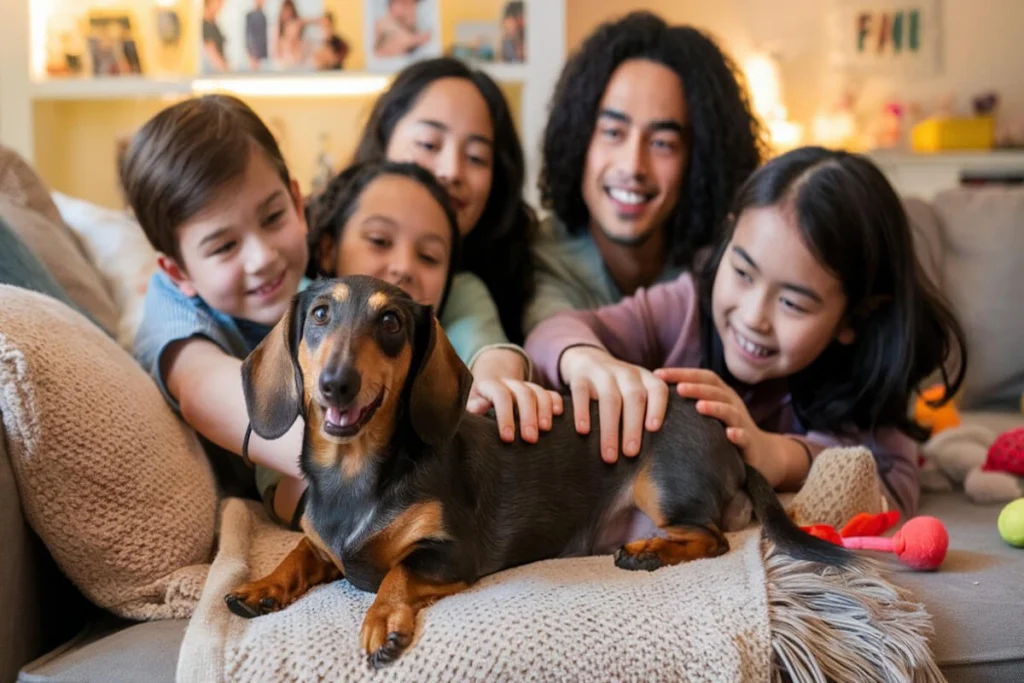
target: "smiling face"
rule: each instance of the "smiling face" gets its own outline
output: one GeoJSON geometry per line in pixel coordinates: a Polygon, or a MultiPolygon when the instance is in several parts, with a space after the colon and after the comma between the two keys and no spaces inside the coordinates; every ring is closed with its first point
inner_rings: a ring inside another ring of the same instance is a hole
{"type": "Polygon", "coordinates": [[[322,270],[340,277],[350,275],[371,275],[401,288],[420,304],[438,307],[443,297],[451,262],[453,233],[444,210],[422,184],[408,177],[386,174],[371,181],[358,197],[356,208],[341,230],[338,248],[334,249],[329,235],[319,251],[323,256],[322,270]]]}
{"type": "Polygon", "coordinates": [[[747,209],[742,212],[717,271],[712,292],[712,310],[715,327],[722,341],[726,365],[736,379],[748,385],[769,379],[787,377],[809,366],[833,340],[846,344],[852,343],[855,334],[845,321],[846,299],[840,281],[821,264],[805,244],[792,211],[773,207],[747,209]]]}
{"type": "Polygon", "coordinates": [[[306,225],[298,186],[294,182],[288,187],[263,153],[254,147],[243,176],[223,189],[209,206],[177,229],[180,258],[176,260],[162,255],[159,260],[160,266],[186,296],[199,296],[211,307],[227,315],[266,325],[276,325],[288,308],[290,299],[297,291],[307,263],[306,225]]]}
{"type": "Polygon", "coordinates": [[[599,106],[598,116],[587,154],[582,185],[582,194],[590,214],[591,229],[600,231],[612,242],[629,246],[641,244],[662,227],[679,202],[687,159],[687,135],[688,117],[682,82],[674,71],[659,63],[643,59],[632,59],[622,63],[611,76],[599,106]]]}
{"type": "Polygon", "coordinates": [[[376,284],[364,278],[347,278],[341,281],[323,282],[306,295],[305,318],[297,359],[313,410],[307,417],[312,428],[320,430],[329,443],[346,444],[357,438],[369,439],[374,449],[386,443],[410,365],[412,337],[416,323],[408,296],[399,290],[376,284]]]}
{"type": "Polygon", "coordinates": [[[487,103],[471,81],[461,78],[443,78],[435,81],[424,89],[412,107],[396,125],[387,146],[386,154],[387,160],[415,162],[433,173],[448,192],[457,217],[460,233],[465,236],[475,227],[486,207],[493,181],[494,133],[487,103]]]}

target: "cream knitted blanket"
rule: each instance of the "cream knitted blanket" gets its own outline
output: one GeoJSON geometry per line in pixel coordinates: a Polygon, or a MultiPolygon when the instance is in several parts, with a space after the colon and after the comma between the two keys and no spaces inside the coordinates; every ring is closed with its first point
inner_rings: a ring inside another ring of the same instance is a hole
{"type": "Polygon", "coordinates": [[[781,681],[783,671],[795,681],[942,681],[926,644],[930,628],[928,615],[870,569],[844,574],[829,570],[823,576],[816,567],[778,555],[761,541],[756,526],[729,536],[732,550],[724,556],[647,573],[618,570],[609,556],[551,560],[513,569],[484,578],[468,591],[439,601],[420,615],[415,643],[397,662],[380,671],[371,672],[359,647],[359,628],[373,597],[341,581],[315,589],[284,611],[249,620],[231,615],[222,597],[244,581],[267,574],[301,537],[271,524],[257,504],[229,498],[222,508],[220,549],[182,645],[178,667],[178,682],[239,681],[781,681]]]}

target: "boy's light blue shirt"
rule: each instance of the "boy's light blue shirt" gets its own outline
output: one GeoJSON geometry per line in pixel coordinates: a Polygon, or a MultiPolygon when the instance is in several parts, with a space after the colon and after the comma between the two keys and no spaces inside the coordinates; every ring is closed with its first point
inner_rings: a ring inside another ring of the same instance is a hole
{"type": "MultiPolygon", "coordinates": [[[[133,350],[137,360],[156,382],[165,399],[180,418],[181,414],[179,403],[169,392],[160,369],[161,356],[171,343],[196,337],[204,338],[214,343],[225,353],[235,358],[245,359],[273,327],[229,316],[211,307],[199,296],[188,297],[178,289],[166,274],[159,270],[150,280],[145,298],[143,318],[135,338],[133,350]]],[[[199,436],[225,494],[255,497],[253,474],[239,457],[204,439],[199,436]]],[[[310,281],[303,277],[299,287],[299,292],[308,287],[310,281]]]]}

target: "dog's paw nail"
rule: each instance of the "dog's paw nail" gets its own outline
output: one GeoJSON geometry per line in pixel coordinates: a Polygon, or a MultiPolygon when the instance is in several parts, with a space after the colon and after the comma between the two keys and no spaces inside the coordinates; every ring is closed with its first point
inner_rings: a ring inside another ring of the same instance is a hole
{"type": "Polygon", "coordinates": [[[225,601],[228,608],[235,615],[245,618],[252,618],[259,616],[257,612],[236,594],[230,594],[225,597],[225,601]]]}

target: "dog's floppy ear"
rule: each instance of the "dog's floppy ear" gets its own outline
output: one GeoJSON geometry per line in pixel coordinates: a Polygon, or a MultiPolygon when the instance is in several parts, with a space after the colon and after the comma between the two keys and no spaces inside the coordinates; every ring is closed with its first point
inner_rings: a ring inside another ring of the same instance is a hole
{"type": "Polygon", "coordinates": [[[463,416],[473,379],[471,373],[456,353],[447,336],[429,307],[423,307],[416,324],[416,351],[421,359],[417,374],[413,377],[410,399],[410,417],[413,428],[420,438],[429,445],[437,446],[453,437],[463,416]]]}
{"type": "Polygon", "coordinates": [[[296,356],[305,318],[304,297],[297,295],[292,301],[284,316],[257,347],[249,355],[242,364],[242,378],[246,405],[252,429],[258,435],[269,440],[276,439],[286,433],[299,415],[302,407],[303,383],[296,356]]]}

